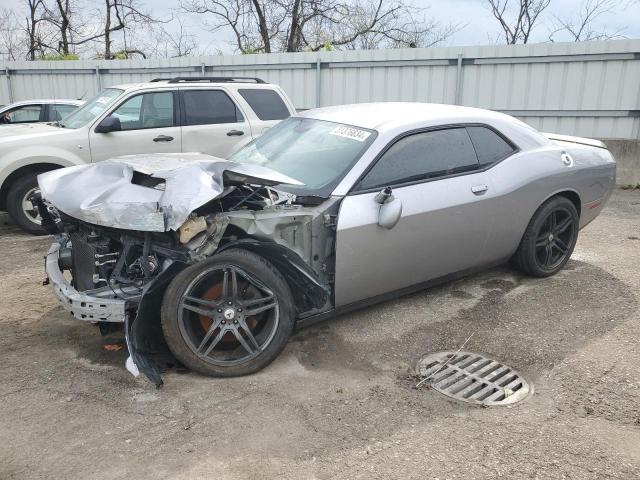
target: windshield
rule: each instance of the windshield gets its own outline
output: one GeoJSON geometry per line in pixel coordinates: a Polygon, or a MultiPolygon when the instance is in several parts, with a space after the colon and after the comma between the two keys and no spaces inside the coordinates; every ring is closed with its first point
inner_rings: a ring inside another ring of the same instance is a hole
{"type": "Polygon", "coordinates": [[[75,129],[84,126],[99,116],[114,103],[115,99],[123,93],[123,90],[110,88],[104,90],[92,99],[67,116],[63,121],[58,123],[63,127],[75,129]]]}
{"type": "Polygon", "coordinates": [[[232,161],[261,165],[303,182],[305,186],[284,186],[283,190],[300,195],[328,197],[332,191],[349,169],[360,157],[372,142],[376,135],[374,131],[332,122],[298,117],[291,117],[280,123],[230,157],[232,161]]]}

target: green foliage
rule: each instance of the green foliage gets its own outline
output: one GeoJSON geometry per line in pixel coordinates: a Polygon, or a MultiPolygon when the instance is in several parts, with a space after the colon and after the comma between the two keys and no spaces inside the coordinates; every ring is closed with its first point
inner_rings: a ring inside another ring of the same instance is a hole
{"type": "Polygon", "coordinates": [[[125,51],[119,51],[111,54],[111,56],[107,58],[105,58],[104,54],[100,53],[96,54],[93,58],[93,59],[98,60],[126,60],[131,58],[131,56],[129,52],[125,51]]]}
{"type": "Polygon", "coordinates": [[[305,52],[320,51],[334,51],[335,49],[334,45],[333,44],[330,40],[326,40],[317,50],[312,49],[310,46],[306,46],[304,49],[305,52]]]}
{"type": "Polygon", "coordinates": [[[69,54],[65,55],[63,54],[59,54],[55,53],[57,54],[45,54],[42,58],[42,60],[49,61],[53,61],[74,60],[79,60],[79,56],[75,54],[69,54]]]}
{"type": "Polygon", "coordinates": [[[264,52],[263,48],[259,48],[249,47],[242,51],[242,54],[245,55],[257,54],[264,53],[264,52]]]}
{"type": "Polygon", "coordinates": [[[320,49],[322,51],[334,51],[335,49],[331,41],[325,41],[323,45],[320,49]]]}

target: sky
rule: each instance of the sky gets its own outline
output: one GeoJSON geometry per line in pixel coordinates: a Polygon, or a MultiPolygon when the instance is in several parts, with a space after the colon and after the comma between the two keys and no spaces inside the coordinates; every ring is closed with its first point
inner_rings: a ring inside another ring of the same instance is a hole
{"type": "MultiPolygon", "coordinates": [[[[485,0],[407,0],[419,7],[426,8],[426,15],[435,19],[445,25],[450,24],[459,26],[460,30],[447,40],[445,45],[481,45],[495,43],[501,32],[498,22],[493,18],[485,0]]],[[[619,31],[627,38],[640,38],[640,0],[617,0],[618,5],[614,11],[601,15],[593,26],[596,31],[619,31]]],[[[213,54],[218,52],[233,53],[230,34],[222,32],[211,34],[204,29],[200,18],[183,14],[186,29],[197,38],[198,43],[213,54]]],[[[587,0],[551,0],[551,5],[545,13],[546,17],[535,30],[530,41],[539,42],[548,41],[552,16],[556,15],[562,18],[571,17],[587,0]]],[[[180,6],[178,0],[140,0],[155,17],[167,17],[180,6]]],[[[16,8],[23,4],[25,0],[0,0],[0,7],[16,8]]],[[[97,6],[103,4],[103,0],[84,0],[89,4],[93,2],[97,6]]],[[[567,40],[561,35],[556,35],[556,41],[567,40]]]]}

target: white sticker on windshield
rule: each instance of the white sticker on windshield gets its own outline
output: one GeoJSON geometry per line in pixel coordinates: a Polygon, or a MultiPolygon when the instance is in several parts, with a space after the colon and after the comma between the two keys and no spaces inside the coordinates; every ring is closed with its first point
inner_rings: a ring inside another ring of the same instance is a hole
{"type": "Polygon", "coordinates": [[[329,134],[335,135],[347,138],[361,142],[363,142],[370,136],[370,132],[356,128],[347,126],[338,126],[329,132],[329,134]]]}
{"type": "Polygon", "coordinates": [[[103,104],[104,104],[108,103],[111,99],[108,97],[98,97],[100,98],[96,99],[96,103],[103,104]]]}

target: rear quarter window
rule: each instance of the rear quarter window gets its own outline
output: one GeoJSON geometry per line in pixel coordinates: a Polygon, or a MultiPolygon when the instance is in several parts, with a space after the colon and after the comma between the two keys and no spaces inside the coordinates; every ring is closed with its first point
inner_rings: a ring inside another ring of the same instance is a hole
{"type": "Polygon", "coordinates": [[[185,90],[183,93],[185,112],[185,126],[213,124],[237,123],[245,121],[236,105],[226,93],[220,90],[185,90]]]}
{"type": "Polygon", "coordinates": [[[498,161],[503,159],[515,151],[515,147],[497,133],[489,128],[481,126],[475,126],[471,127],[466,127],[477,155],[480,166],[485,167],[498,161]]]}
{"type": "Polygon", "coordinates": [[[280,120],[289,117],[290,113],[286,105],[280,96],[276,91],[264,89],[239,89],[238,92],[254,111],[260,120],[280,120]]]}

